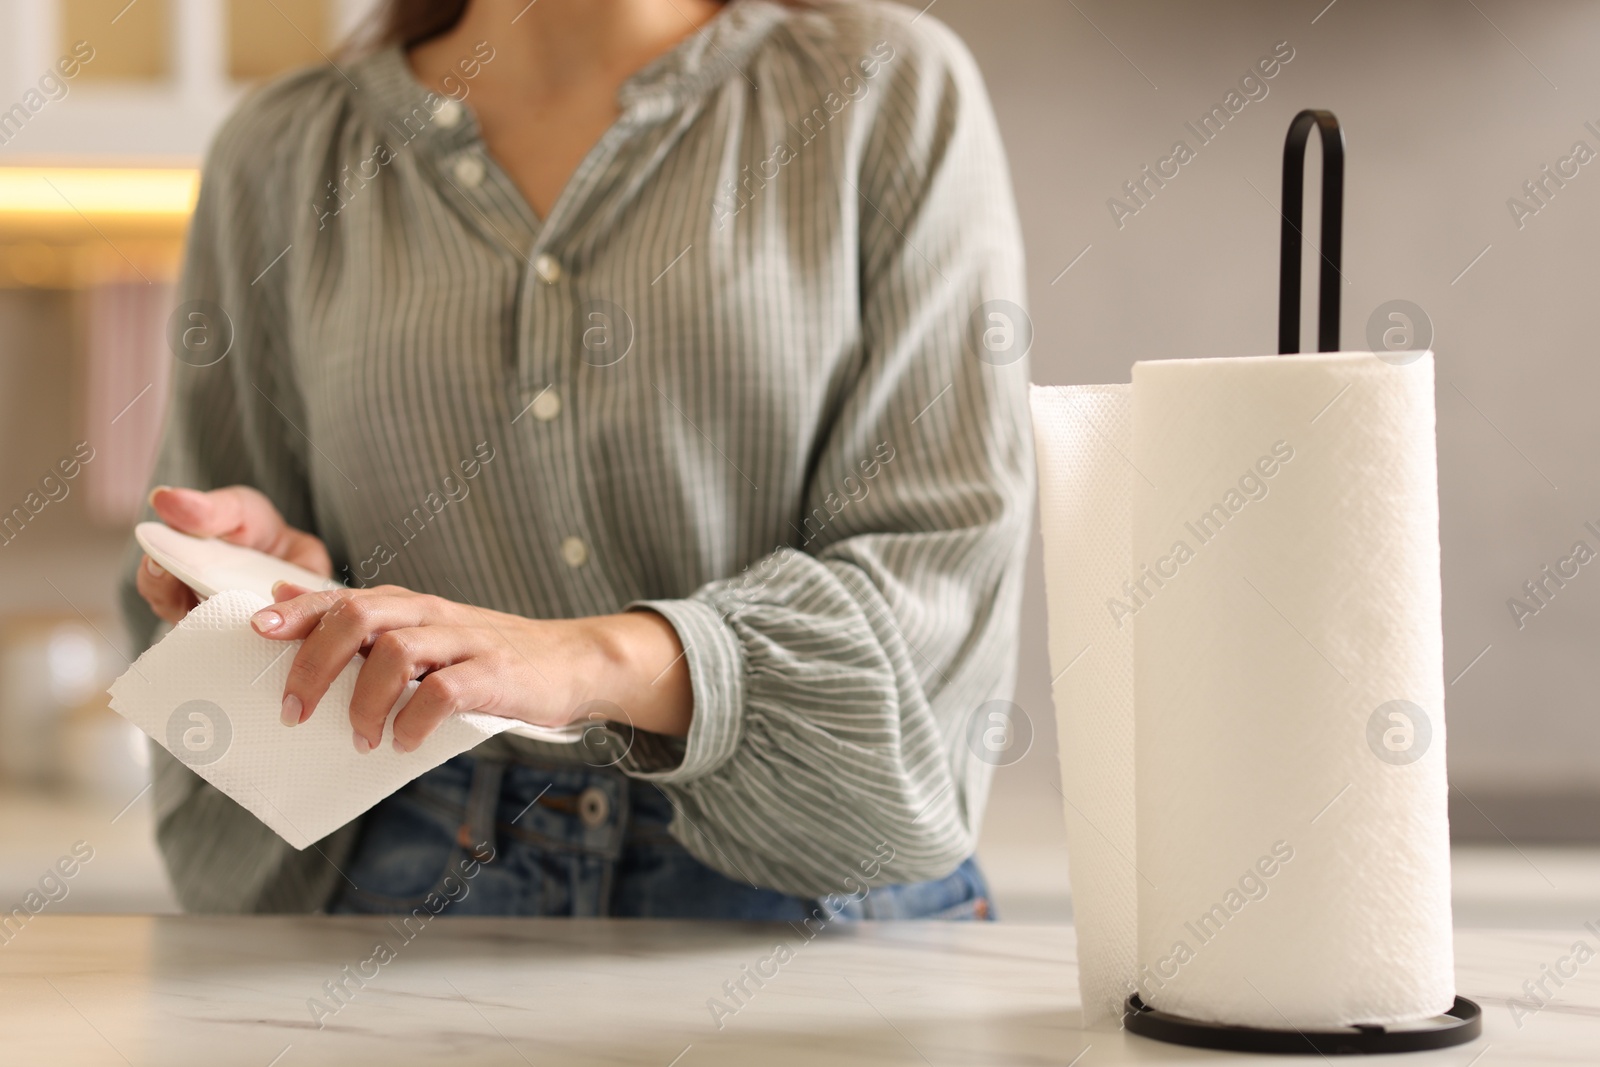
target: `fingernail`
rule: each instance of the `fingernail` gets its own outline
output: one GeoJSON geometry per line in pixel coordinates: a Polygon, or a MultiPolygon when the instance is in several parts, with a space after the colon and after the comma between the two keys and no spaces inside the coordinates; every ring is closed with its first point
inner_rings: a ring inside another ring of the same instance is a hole
{"type": "Polygon", "coordinates": [[[406,754],[409,750],[404,747],[396,736],[392,741],[392,746],[395,751],[401,754],[406,754]]]}
{"type": "Polygon", "coordinates": [[[153,558],[146,557],[146,570],[153,576],[159,578],[165,576],[167,572],[161,567],[156,562],[153,558]]]}
{"type": "Polygon", "coordinates": [[[373,748],[372,743],[366,739],[367,738],[358,731],[353,732],[353,740],[354,746],[357,752],[364,755],[370,753],[373,748]]]}
{"type": "Polygon", "coordinates": [[[259,633],[269,634],[280,628],[283,622],[282,616],[277,612],[269,609],[265,609],[256,613],[252,618],[252,625],[259,633]]]}
{"type": "Polygon", "coordinates": [[[292,727],[298,725],[302,720],[302,701],[296,696],[291,694],[285,696],[282,703],[281,714],[280,718],[283,725],[292,727]]]}
{"type": "Polygon", "coordinates": [[[160,492],[170,489],[172,487],[165,485],[158,485],[151,489],[147,497],[147,502],[153,509],[155,496],[160,492]]]}

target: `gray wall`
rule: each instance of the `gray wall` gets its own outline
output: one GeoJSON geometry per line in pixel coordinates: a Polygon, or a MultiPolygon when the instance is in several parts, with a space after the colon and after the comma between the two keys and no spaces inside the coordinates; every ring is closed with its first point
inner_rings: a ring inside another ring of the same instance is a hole
{"type": "MultiPolygon", "coordinates": [[[[1364,349],[1367,319],[1381,302],[1403,297],[1425,308],[1436,334],[1447,682],[1488,649],[1447,691],[1452,780],[1513,837],[1600,834],[1600,718],[1595,709],[1600,561],[1588,565],[1519,630],[1505,602],[1581,539],[1600,552],[1600,539],[1581,526],[1600,517],[1594,405],[1600,374],[1594,339],[1595,236],[1600,226],[1600,161],[1584,166],[1520,230],[1505,202],[1582,140],[1600,153],[1600,78],[1600,5],[1500,1],[1391,4],[1360,0],[1230,4],[943,0],[930,10],[966,38],[987,76],[1010,156],[1028,244],[1035,381],[1056,384],[1126,380],[1133,359],[1260,354],[1275,352],[1279,175],[1284,130],[1300,107],[1333,109],[1347,131],[1343,347],[1364,349]],[[1184,126],[1216,105],[1256,59],[1286,39],[1296,54],[1215,140],[1119,229],[1105,202],[1180,138],[1198,143],[1184,126]]],[[[998,788],[1058,803],[1047,784],[1054,769],[1042,587],[1035,544],[1018,699],[1040,727],[1040,746],[998,788]]],[[[1461,829],[1480,819],[1459,795],[1452,806],[1461,829]]],[[[1303,320],[1310,348],[1313,286],[1308,280],[1303,320]]]]}

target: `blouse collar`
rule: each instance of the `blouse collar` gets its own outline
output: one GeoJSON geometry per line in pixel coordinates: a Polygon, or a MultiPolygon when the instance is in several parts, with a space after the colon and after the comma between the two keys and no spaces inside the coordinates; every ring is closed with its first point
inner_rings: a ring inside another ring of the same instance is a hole
{"type": "MultiPolygon", "coordinates": [[[[732,0],[717,15],[677,45],[629,77],[618,90],[617,101],[625,119],[646,121],[662,119],[705,95],[729,77],[750,78],[744,66],[772,29],[789,14],[783,5],[772,0],[732,0]]],[[[434,142],[454,144],[458,138],[474,132],[470,111],[448,103],[450,98],[426,88],[415,78],[401,46],[395,45],[366,56],[349,67],[348,79],[359,88],[359,102],[380,125],[395,124],[407,139],[419,134],[434,142]]]]}

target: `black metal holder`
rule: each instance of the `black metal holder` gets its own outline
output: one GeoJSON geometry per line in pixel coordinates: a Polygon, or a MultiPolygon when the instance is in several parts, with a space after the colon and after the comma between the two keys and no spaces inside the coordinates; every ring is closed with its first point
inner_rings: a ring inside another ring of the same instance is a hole
{"type": "Polygon", "coordinates": [[[1136,993],[1129,997],[1123,1022],[1129,1032],[1170,1043],[1221,1050],[1275,1054],[1366,1055],[1433,1050],[1465,1044],[1482,1035],[1482,1011],[1475,1002],[1458,996],[1441,1023],[1431,1020],[1398,1029],[1375,1025],[1361,1025],[1329,1031],[1312,1031],[1259,1029],[1196,1021],[1165,1013],[1145,1006],[1136,993]]]}
{"type": "MultiPolygon", "coordinates": [[[[1458,996],[1446,1016],[1394,1028],[1377,1025],[1359,1025],[1327,1031],[1273,1030],[1197,1021],[1152,1009],[1133,993],[1126,1002],[1124,1023],[1128,1032],[1169,1043],[1229,1051],[1280,1054],[1360,1055],[1432,1050],[1464,1044],[1482,1036],[1482,1012],[1475,1002],[1458,996]]],[[[1335,116],[1330,111],[1305,109],[1295,116],[1289,128],[1284,151],[1280,268],[1279,353],[1299,352],[1302,223],[1305,149],[1313,126],[1319,130],[1323,149],[1321,248],[1318,337],[1320,352],[1339,350],[1340,275],[1344,149],[1343,133],[1335,116]]]]}
{"type": "Polygon", "coordinates": [[[1323,152],[1321,206],[1318,352],[1338,351],[1339,334],[1344,156],[1344,136],[1336,117],[1331,111],[1306,109],[1299,112],[1291,122],[1284,147],[1280,257],[1279,354],[1300,352],[1301,255],[1305,152],[1311,129],[1315,126],[1320,133],[1323,152]]]}

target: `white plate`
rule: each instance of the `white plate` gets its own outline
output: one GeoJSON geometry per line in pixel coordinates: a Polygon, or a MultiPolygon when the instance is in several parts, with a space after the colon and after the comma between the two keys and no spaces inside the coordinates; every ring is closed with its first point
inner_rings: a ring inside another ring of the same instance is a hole
{"type": "MultiPolygon", "coordinates": [[[[272,587],[279,582],[289,582],[314,590],[344,588],[340,583],[268,554],[215,539],[194,537],[175,530],[160,522],[142,522],[135,527],[135,537],[142,548],[155,562],[188,586],[203,600],[227,589],[249,590],[268,600],[273,600],[272,587]]],[[[520,723],[505,732],[538,740],[559,743],[575,743],[582,739],[586,727],[581,724],[560,728],[549,728],[520,723]]]]}

